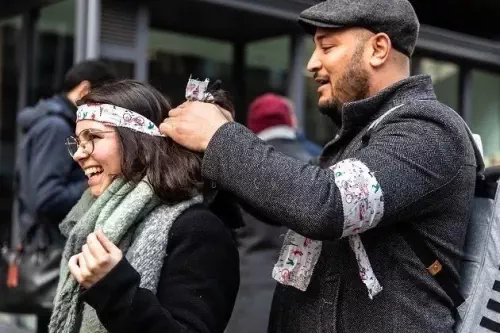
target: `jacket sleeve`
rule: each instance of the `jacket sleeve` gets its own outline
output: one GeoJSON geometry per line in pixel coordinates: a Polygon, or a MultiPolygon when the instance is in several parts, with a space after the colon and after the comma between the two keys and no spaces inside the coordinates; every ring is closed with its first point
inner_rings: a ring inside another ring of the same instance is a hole
{"type": "MultiPolygon", "coordinates": [[[[202,172],[204,177],[216,182],[224,189],[229,191],[269,218],[307,237],[319,240],[339,239],[390,222],[393,216],[398,215],[397,221],[405,219],[399,213],[405,211],[427,195],[437,191],[448,183],[462,171],[461,167],[465,160],[473,164],[473,157],[465,158],[465,151],[471,151],[471,146],[465,147],[465,141],[460,139],[460,123],[444,124],[435,119],[398,119],[384,121],[373,134],[367,146],[358,150],[352,158],[340,162],[328,169],[300,162],[282,155],[239,124],[229,123],[220,128],[211,141],[204,156],[202,172]]],[[[472,167],[468,169],[472,176],[474,172],[472,167]]]]}
{"type": "Polygon", "coordinates": [[[33,187],[35,210],[38,215],[48,216],[53,218],[58,221],[74,206],[81,196],[86,186],[84,179],[77,181],[70,181],[70,177],[71,167],[74,162],[69,155],[64,143],[66,137],[74,134],[66,122],[62,119],[56,116],[50,116],[42,120],[34,129],[36,131],[31,150],[31,156],[29,173],[31,182],[33,187]]]}
{"type": "Polygon", "coordinates": [[[156,295],[147,289],[140,288],[141,277],[125,258],[102,280],[88,290],[82,293],[82,299],[95,309],[100,320],[110,333],[202,333],[220,333],[224,331],[232,311],[239,283],[238,253],[231,235],[219,219],[206,211],[199,214],[179,217],[184,221],[176,221],[172,228],[168,246],[169,250],[162,269],[158,289],[156,295]],[[176,227],[179,222],[184,225],[176,227]]]}

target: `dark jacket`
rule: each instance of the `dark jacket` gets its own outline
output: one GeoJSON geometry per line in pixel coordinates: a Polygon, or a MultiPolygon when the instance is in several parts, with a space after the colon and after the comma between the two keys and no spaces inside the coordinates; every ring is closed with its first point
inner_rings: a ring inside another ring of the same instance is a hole
{"type": "Polygon", "coordinates": [[[85,175],[79,166],[72,160],[65,146],[65,138],[75,134],[76,107],[67,98],[60,95],[57,95],[49,99],[40,101],[35,107],[23,109],[18,116],[18,123],[22,131],[22,136],[19,151],[17,167],[20,231],[22,236],[35,221],[46,221],[48,226],[47,230],[53,236],[60,235],[58,225],[82,195],[87,183],[85,175]]]}
{"type": "MultiPolygon", "coordinates": [[[[267,330],[272,299],[276,284],[270,273],[278,257],[283,241],[283,236],[288,230],[284,227],[265,223],[242,208],[244,226],[236,231],[237,244],[240,255],[240,287],[233,314],[226,330],[227,333],[244,333],[263,332],[267,330]]],[[[291,135],[280,135],[279,130],[274,137],[266,142],[280,152],[286,155],[305,162],[309,161],[312,157],[302,142],[292,138],[294,134],[293,129],[289,129],[291,135]]]]}
{"type": "Polygon", "coordinates": [[[297,136],[297,140],[304,145],[309,154],[315,157],[316,157],[320,156],[322,149],[322,147],[314,142],[310,140],[306,137],[304,133],[298,131],[297,136]]]}
{"type": "Polygon", "coordinates": [[[107,330],[112,333],[222,333],[231,315],[239,284],[238,253],[229,229],[221,220],[202,206],[197,205],[183,212],[176,220],[170,229],[165,260],[162,269],[156,295],[150,291],[139,287],[141,277],[125,258],[107,275],[95,285],[81,294],[82,299],[95,309],[100,320],[107,330]]]}
{"type": "Polygon", "coordinates": [[[243,127],[235,123],[229,123],[220,128],[211,141],[204,157],[203,174],[274,220],[307,237],[323,241],[323,248],[306,292],[278,284],[273,301],[269,332],[345,332],[410,333],[451,332],[454,321],[452,301],[429,274],[402,236],[402,231],[410,229],[413,236],[420,237],[435,252],[444,267],[450,270],[453,278],[458,281],[457,266],[461,255],[474,192],[476,165],[472,146],[462,120],[456,112],[436,100],[430,76],[416,76],[401,81],[368,99],[346,104],[342,110],[342,126],[337,137],[323,150],[321,167],[304,164],[275,152],[243,127]],[[378,224],[360,235],[375,274],[384,290],[371,301],[361,280],[356,260],[347,239],[342,237],[347,226],[344,222],[343,201],[348,199],[337,185],[330,167],[348,159],[354,159],[365,165],[378,182],[383,195],[384,212],[378,224]],[[401,107],[383,119],[370,136],[365,135],[370,124],[387,111],[401,103],[401,107]]]}

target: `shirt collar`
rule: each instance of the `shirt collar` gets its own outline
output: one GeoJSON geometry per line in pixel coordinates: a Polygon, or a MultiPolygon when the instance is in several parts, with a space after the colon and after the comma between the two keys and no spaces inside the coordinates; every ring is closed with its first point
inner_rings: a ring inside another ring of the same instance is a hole
{"type": "Polygon", "coordinates": [[[261,139],[265,141],[267,141],[275,139],[286,139],[293,140],[297,138],[295,129],[291,127],[284,125],[280,126],[275,126],[262,131],[257,134],[257,136],[261,139]]]}

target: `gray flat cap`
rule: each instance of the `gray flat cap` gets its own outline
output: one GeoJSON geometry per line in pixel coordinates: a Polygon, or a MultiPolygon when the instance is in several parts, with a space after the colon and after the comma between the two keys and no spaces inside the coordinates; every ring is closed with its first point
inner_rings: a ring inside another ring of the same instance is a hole
{"type": "Polygon", "coordinates": [[[317,28],[328,28],[361,27],[376,33],[385,33],[390,37],[393,47],[397,50],[408,56],[412,55],[417,41],[420,24],[413,8],[409,1],[405,0],[326,0],[303,11],[298,20],[308,33],[314,34],[317,28]]]}

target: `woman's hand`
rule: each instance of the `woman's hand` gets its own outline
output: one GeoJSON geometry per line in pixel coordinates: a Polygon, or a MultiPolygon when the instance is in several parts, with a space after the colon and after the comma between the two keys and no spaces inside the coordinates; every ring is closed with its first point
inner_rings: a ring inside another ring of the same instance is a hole
{"type": "Polygon", "coordinates": [[[102,231],[98,231],[87,236],[87,242],[82,248],[82,252],[70,258],[68,265],[69,269],[72,275],[80,285],[87,289],[88,289],[94,285],[103,278],[119,263],[123,256],[122,251],[107,238],[102,231]]]}

